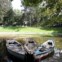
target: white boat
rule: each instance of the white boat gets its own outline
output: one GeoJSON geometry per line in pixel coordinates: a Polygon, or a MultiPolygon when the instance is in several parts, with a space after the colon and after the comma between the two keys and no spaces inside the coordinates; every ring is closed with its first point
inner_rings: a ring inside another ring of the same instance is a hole
{"type": "Polygon", "coordinates": [[[47,41],[40,45],[34,52],[34,54],[33,54],[35,59],[40,60],[44,58],[45,57],[46,57],[53,52],[54,52],[54,48],[55,44],[53,40],[47,40],[47,41]]]}
{"type": "Polygon", "coordinates": [[[20,59],[24,59],[25,57],[25,53],[26,53],[24,49],[24,48],[21,43],[20,43],[15,40],[6,40],[6,47],[8,52],[12,55],[20,59]]]}

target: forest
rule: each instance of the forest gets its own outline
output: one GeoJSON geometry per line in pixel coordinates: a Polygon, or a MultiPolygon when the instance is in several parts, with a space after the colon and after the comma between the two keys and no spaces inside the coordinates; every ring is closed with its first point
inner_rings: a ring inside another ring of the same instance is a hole
{"type": "Polygon", "coordinates": [[[27,24],[27,26],[42,27],[62,27],[62,0],[22,0],[22,5],[24,8],[25,9],[21,11],[19,10],[13,10],[11,4],[11,2],[14,0],[8,0],[10,1],[6,0],[0,0],[0,25],[3,26],[24,26],[22,25],[26,26],[27,24]]]}

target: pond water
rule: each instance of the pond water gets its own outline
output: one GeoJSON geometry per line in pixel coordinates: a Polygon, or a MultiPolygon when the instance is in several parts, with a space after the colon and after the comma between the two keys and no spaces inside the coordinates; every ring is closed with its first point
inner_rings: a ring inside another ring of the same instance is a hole
{"type": "Polygon", "coordinates": [[[40,41],[39,44],[41,42],[42,43],[48,40],[49,39],[51,39],[55,41],[55,47],[61,49],[62,49],[62,37],[40,37],[40,41]]]}
{"type": "MultiPolygon", "coordinates": [[[[55,44],[55,49],[54,54],[52,54],[42,60],[39,60],[39,62],[62,62],[62,37],[41,37],[41,40],[38,41],[43,41],[40,43],[42,43],[47,40],[49,39],[53,39],[54,40],[56,45],[55,44]]],[[[19,59],[13,56],[8,53],[5,47],[5,42],[3,41],[1,42],[0,40],[0,62],[35,62],[35,60],[34,60],[32,55],[28,55],[26,59],[24,60],[19,59]]]]}

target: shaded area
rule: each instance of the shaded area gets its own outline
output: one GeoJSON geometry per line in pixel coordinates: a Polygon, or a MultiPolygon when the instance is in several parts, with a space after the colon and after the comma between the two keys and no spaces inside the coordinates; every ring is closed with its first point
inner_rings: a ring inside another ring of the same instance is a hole
{"type": "MultiPolygon", "coordinates": [[[[57,37],[62,36],[62,27],[41,27],[42,30],[50,31],[54,31],[50,34],[53,36],[59,36],[57,37]]],[[[48,35],[47,34],[47,36],[48,36],[48,35]]]]}

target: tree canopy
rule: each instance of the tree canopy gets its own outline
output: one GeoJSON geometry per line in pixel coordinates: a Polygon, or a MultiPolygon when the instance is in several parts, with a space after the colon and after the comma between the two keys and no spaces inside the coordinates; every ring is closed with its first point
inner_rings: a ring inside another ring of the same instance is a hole
{"type": "Polygon", "coordinates": [[[0,21],[2,21],[4,16],[7,11],[11,9],[11,1],[9,0],[10,1],[6,0],[0,0],[0,21]]]}
{"type": "Polygon", "coordinates": [[[22,0],[22,4],[25,6],[36,6],[43,0],[22,0]]]}
{"type": "Polygon", "coordinates": [[[32,19],[33,17],[36,18],[37,22],[37,24],[43,25],[47,25],[50,26],[51,25],[52,26],[53,25],[62,23],[62,0],[23,0],[22,3],[24,6],[28,8],[31,7],[32,10],[34,6],[34,10],[35,11],[31,10],[32,15],[29,16],[33,16],[32,19]]]}
{"type": "Polygon", "coordinates": [[[22,6],[24,6],[24,11],[21,11],[21,12],[17,10],[12,10],[11,6],[10,2],[11,3],[10,1],[13,1],[11,0],[9,0],[9,1],[8,3],[8,0],[5,1],[6,0],[0,0],[0,19],[2,20],[4,17],[4,21],[2,22],[7,22],[12,23],[17,22],[15,23],[23,25],[24,22],[28,22],[26,23],[31,26],[31,25],[38,26],[54,26],[58,24],[62,24],[62,0],[21,0],[22,2],[22,6]],[[5,5],[6,2],[6,7],[5,5]]]}

